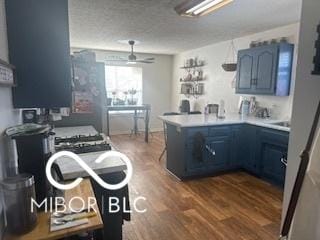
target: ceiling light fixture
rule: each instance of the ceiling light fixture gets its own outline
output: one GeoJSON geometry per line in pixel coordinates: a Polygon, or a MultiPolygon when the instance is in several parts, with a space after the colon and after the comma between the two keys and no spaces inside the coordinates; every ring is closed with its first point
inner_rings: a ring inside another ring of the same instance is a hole
{"type": "Polygon", "coordinates": [[[181,16],[193,17],[202,16],[210,13],[234,1],[232,0],[188,0],[180,4],[175,7],[175,11],[181,16]]]}

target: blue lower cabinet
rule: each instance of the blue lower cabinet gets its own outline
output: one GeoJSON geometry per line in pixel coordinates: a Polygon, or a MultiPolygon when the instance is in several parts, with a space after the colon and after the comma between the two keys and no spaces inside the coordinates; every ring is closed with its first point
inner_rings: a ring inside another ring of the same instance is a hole
{"type": "Polygon", "coordinates": [[[193,141],[191,141],[187,143],[186,151],[187,161],[186,163],[187,165],[186,171],[191,174],[197,173],[201,174],[206,168],[206,154],[204,146],[205,142],[204,142],[202,146],[193,141]]]}
{"type": "Polygon", "coordinates": [[[223,136],[219,137],[211,137],[207,138],[206,145],[206,154],[207,168],[214,171],[227,170],[227,169],[229,165],[229,161],[230,157],[229,158],[230,150],[230,137],[228,136],[223,136]]]}
{"type": "Polygon", "coordinates": [[[238,126],[233,126],[230,135],[230,148],[229,146],[230,167],[236,169],[242,167],[243,164],[242,161],[241,153],[242,149],[242,137],[241,139],[243,128],[245,127],[242,125],[236,125],[238,126]]]}
{"type": "Polygon", "coordinates": [[[230,152],[230,132],[231,132],[229,127],[218,127],[214,128],[210,128],[209,133],[209,138],[207,135],[209,129],[201,128],[197,128],[189,129],[187,136],[188,136],[187,141],[185,152],[186,152],[186,171],[188,175],[202,174],[207,173],[214,173],[222,170],[226,170],[228,166],[230,158],[229,156],[230,152]]]}
{"type": "Polygon", "coordinates": [[[211,174],[215,174],[222,171],[230,171],[239,169],[243,169],[276,185],[283,186],[285,177],[287,152],[288,147],[289,133],[272,129],[254,126],[248,124],[234,125],[229,125],[213,127],[178,128],[172,125],[168,124],[167,141],[167,169],[175,175],[181,178],[211,174]]]}
{"type": "Polygon", "coordinates": [[[259,128],[251,125],[245,125],[242,130],[241,135],[241,143],[240,147],[241,151],[240,153],[240,157],[242,161],[242,168],[256,175],[260,175],[260,163],[256,156],[257,150],[256,152],[257,144],[256,145],[257,140],[258,136],[257,136],[259,128]]]}
{"type": "Polygon", "coordinates": [[[284,186],[285,177],[286,169],[287,156],[289,137],[289,133],[274,130],[266,129],[261,129],[259,133],[259,142],[257,160],[261,162],[261,168],[260,166],[261,173],[261,177],[275,184],[280,186],[284,186]]]}
{"type": "Polygon", "coordinates": [[[284,185],[286,168],[284,164],[284,159],[286,159],[287,155],[287,148],[272,144],[266,143],[262,145],[262,157],[261,155],[262,161],[261,174],[263,178],[264,178],[271,181],[276,184],[282,186],[284,185]]]}

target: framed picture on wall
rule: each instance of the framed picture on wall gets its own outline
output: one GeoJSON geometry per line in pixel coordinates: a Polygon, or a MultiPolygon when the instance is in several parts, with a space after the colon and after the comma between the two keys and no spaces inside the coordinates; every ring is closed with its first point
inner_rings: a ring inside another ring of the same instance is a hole
{"type": "Polygon", "coordinates": [[[14,66],[8,63],[3,60],[0,59],[0,86],[16,86],[16,70],[14,66]]]}
{"type": "Polygon", "coordinates": [[[316,53],[313,60],[314,66],[314,70],[312,72],[313,75],[320,75],[320,23],[317,28],[318,38],[316,41],[315,45],[316,51],[316,53]]]}

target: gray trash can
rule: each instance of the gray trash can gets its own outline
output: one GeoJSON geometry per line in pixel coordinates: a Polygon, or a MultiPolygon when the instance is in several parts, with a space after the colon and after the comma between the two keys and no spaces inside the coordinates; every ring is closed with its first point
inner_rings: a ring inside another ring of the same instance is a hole
{"type": "Polygon", "coordinates": [[[7,178],[0,182],[1,190],[3,192],[5,208],[7,223],[7,229],[10,233],[19,234],[25,233],[30,231],[36,226],[37,222],[37,209],[35,208],[31,212],[31,198],[36,199],[35,195],[34,180],[34,176],[27,174],[20,174],[13,177],[7,178]]]}

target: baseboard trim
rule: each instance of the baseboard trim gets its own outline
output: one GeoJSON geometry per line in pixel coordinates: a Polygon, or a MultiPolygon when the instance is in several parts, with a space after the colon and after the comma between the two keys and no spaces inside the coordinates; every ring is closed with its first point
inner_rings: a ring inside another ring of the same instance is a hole
{"type": "Polygon", "coordinates": [[[169,170],[170,169],[165,168],[166,172],[168,173],[177,180],[181,182],[182,182],[182,179],[177,176],[169,170]]]}

